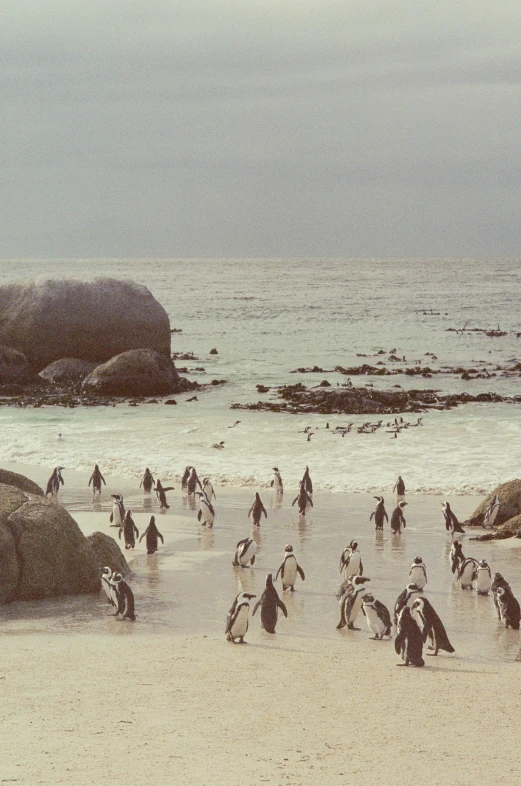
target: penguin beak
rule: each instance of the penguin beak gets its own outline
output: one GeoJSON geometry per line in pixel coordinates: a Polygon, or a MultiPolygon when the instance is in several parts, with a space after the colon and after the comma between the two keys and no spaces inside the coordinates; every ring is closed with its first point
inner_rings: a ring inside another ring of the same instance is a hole
{"type": "Polygon", "coordinates": [[[245,597],[249,598],[247,599],[252,599],[257,597],[256,595],[250,594],[245,594],[245,597]]]}

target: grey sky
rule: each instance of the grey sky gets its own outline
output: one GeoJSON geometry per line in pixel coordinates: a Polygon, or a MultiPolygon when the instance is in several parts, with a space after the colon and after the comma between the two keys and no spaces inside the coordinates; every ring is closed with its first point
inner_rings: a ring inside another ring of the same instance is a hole
{"type": "Polygon", "coordinates": [[[503,0],[400,2],[277,0],[252,1],[106,0],[4,0],[0,7],[2,121],[1,256],[320,256],[507,255],[521,253],[520,177],[521,5],[503,0]]]}

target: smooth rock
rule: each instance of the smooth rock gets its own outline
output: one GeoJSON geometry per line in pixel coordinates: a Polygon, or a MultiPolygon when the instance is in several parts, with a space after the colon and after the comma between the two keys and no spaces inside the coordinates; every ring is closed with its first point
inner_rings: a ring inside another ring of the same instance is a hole
{"type": "Polygon", "coordinates": [[[25,476],[18,473],[2,469],[0,469],[0,484],[8,485],[17,488],[22,491],[32,494],[44,496],[44,491],[34,482],[25,476]]]}
{"type": "Polygon", "coordinates": [[[140,396],[166,395],[176,392],[180,378],[171,359],[150,349],[136,349],[125,352],[98,366],[86,377],[82,384],[82,391],[93,394],[130,397],[140,396]]]}
{"type": "Polygon", "coordinates": [[[5,384],[16,383],[23,384],[33,379],[34,375],[26,356],[21,352],[9,346],[0,345],[0,384],[5,384]]]}
{"type": "Polygon", "coordinates": [[[87,540],[93,551],[100,571],[106,566],[110,567],[114,571],[118,571],[124,576],[130,575],[131,571],[129,566],[118,544],[115,539],[104,533],[97,531],[88,536],[87,540]]]}
{"type": "Polygon", "coordinates": [[[68,385],[80,382],[94,370],[96,364],[91,362],[82,360],[78,358],[62,358],[51,363],[39,372],[39,376],[46,381],[58,385],[68,385]]]}

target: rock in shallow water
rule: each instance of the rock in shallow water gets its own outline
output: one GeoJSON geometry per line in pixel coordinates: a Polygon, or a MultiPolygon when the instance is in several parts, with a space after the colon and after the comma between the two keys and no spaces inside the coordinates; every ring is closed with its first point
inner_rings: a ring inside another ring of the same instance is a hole
{"type": "Polygon", "coordinates": [[[96,367],[83,381],[82,388],[84,392],[96,395],[107,395],[127,397],[140,396],[167,395],[176,391],[180,379],[173,362],[168,358],[150,349],[136,349],[123,353],[96,367]]]}
{"type": "Polygon", "coordinates": [[[78,358],[63,358],[59,360],[54,361],[39,372],[39,376],[46,381],[53,384],[62,385],[62,384],[69,385],[80,382],[94,370],[96,364],[91,362],[82,360],[78,358]]]}

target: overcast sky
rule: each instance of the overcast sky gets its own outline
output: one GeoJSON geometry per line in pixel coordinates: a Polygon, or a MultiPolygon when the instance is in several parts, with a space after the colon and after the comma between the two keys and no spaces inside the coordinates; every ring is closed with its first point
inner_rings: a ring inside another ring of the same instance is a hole
{"type": "Polygon", "coordinates": [[[521,5],[518,0],[438,0],[434,3],[399,0],[242,0],[2,0],[0,7],[3,118],[1,128],[1,257],[336,256],[457,256],[518,255],[521,250],[521,5]]]}

